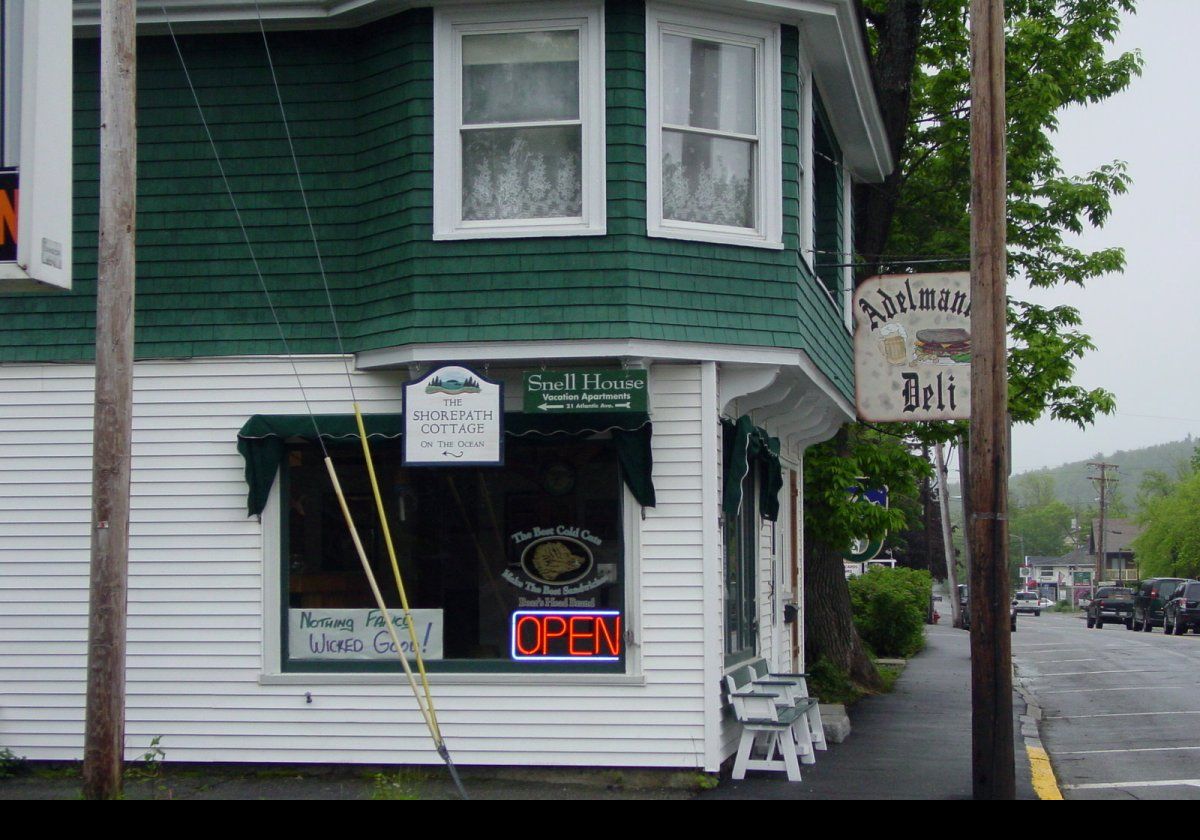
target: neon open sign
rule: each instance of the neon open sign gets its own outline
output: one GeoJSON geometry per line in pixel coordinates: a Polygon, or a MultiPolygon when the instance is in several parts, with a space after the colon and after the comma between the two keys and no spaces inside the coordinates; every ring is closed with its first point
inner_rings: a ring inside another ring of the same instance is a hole
{"type": "Polygon", "coordinates": [[[592,610],[519,610],[512,613],[511,632],[512,659],[519,660],[562,661],[620,661],[622,633],[620,611],[592,610]]]}

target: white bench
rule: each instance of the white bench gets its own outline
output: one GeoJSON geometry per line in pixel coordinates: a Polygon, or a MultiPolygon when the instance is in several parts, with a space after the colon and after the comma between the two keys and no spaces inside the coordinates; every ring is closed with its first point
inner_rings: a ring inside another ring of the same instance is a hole
{"type": "Polygon", "coordinates": [[[748,664],[755,674],[754,685],[768,691],[778,691],[785,703],[793,706],[810,699],[817,701],[806,705],[807,710],[805,716],[812,742],[816,750],[826,750],[827,746],[818,698],[811,698],[807,685],[808,673],[771,673],[766,659],[759,658],[748,664]]]}
{"type": "Polygon", "coordinates": [[[800,763],[815,764],[814,745],[807,713],[818,704],[814,698],[794,697],[795,683],[779,680],[766,680],[780,685],[765,686],[756,681],[755,669],[743,665],[725,677],[726,695],[742,728],[742,732],[733,769],[733,779],[744,780],[747,770],[785,771],[790,781],[801,781],[800,763]],[[762,751],[757,757],[756,748],[762,751]]]}

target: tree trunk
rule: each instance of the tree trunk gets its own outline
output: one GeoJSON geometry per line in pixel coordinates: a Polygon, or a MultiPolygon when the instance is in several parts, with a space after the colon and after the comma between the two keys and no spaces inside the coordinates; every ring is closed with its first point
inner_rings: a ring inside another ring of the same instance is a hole
{"type": "Polygon", "coordinates": [[[874,665],[867,653],[853,623],[849,593],[841,555],[826,545],[814,543],[806,538],[806,557],[804,569],[805,587],[805,635],[806,661],[810,667],[819,659],[824,659],[848,674],[851,680],[862,688],[877,690],[882,684],[874,665]]]}
{"type": "MultiPolygon", "coordinates": [[[[876,13],[861,12],[872,23],[876,36],[876,46],[871,62],[877,97],[895,168],[882,184],[864,184],[856,187],[854,196],[856,229],[855,238],[858,253],[870,264],[879,261],[885,249],[904,176],[902,155],[910,118],[912,83],[926,0],[889,0],[885,11],[876,13]]],[[[875,273],[872,266],[867,273],[875,273]]]]}

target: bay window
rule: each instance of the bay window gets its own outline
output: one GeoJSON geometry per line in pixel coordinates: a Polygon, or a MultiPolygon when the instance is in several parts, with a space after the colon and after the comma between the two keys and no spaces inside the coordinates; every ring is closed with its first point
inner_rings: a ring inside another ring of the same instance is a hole
{"type": "Polygon", "coordinates": [[[434,237],[438,239],[593,234],[604,233],[603,40],[600,7],[592,5],[539,4],[536,16],[528,8],[439,10],[435,18],[435,151],[434,237]]]}
{"type": "Polygon", "coordinates": [[[779,38],[777,26],[704,14],[651,7],[647,27],[647,161],[648,233],[657,236],[782,248],[781,236],[779,78],[779,38]]]}

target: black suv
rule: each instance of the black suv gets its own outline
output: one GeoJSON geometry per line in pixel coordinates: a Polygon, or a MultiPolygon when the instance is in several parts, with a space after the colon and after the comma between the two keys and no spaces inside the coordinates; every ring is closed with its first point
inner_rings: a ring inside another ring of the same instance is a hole
{"type": "Polygon", "coordinates": [[[1189,628],[1195,633],[1200,633],[1200,583],[1192,581],[1184,583],[1177,587],[1164,607],[1164,632],[1168,634],[1181,635],[1189,628]]]}
{"type": "Polygon", "coordinates": [[[1143,581],[1135,594],[1132,622],[1132,629],[1151,632],[1153,625],[1163,625],[1163,610],[1166,602],[1181,583],[1194,582],[1189,579],[1175,578],[1152,578],[1143,581]]]}

